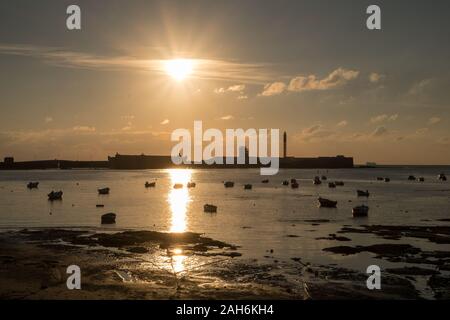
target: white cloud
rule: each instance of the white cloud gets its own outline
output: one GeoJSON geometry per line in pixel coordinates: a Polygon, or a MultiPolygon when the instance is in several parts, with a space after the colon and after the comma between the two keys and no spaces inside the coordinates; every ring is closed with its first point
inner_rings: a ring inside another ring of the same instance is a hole
{"type": "Polygon", "coordinates": [[[44,121],[46,122],[44,123],[49,123],[53,121],[53,118],[49,116],[47,116],[48,117],[45,117],[44,121]]]}
{"type": "Polygon", "coordinates": [[[386,121],[394,121],[398,119],[399,115],[397,114],[387,115],[389,114],[380,114],[382,115],[375,116],[370,119],[370,122],[373,123],[380,123],[386,121]]]}
{"type": "Polygon", "coordinates": [[[388,131],[384,126],[380,126],[378,127],[372,132],[371,136],[375,137],[379,137],[384,135],[388,133],[388,131]]]}
{"type": "Polygon", "coordinates": [[[285,83],[281,82],[273,82],[275,83],[268,84],[264,86],[264,90],[263,91],[260,95],[263,96],[271,96],[278,95],[284,92],[286,88],[287,87],[285,83]]]}
{"type": "Polygon", "coordinates": [[[409,91],[409,94],[412,95],[418,95],[423,94],[432,83],[433,81],[433,79],[425,79],[413,84],[413,85],[409,91]]]}
{"type": "Polygon", "coordinates": [[[234,118],[232,115],[225,115],[227,116],[223,116],[219,119],[224,120],[230,120],[234,118]]]}
{"type": "Polygon", "coordinates": [[[96,128],[95,127],[83,126],[75,126],[71,129],[74,131],[79,132],[95,132],[96,130],[96,128]]]}
{"type": "Polygon", "coordinates": [[[441,120],[441,118],[434,116],[435,117],[431,117],[428,121],[428,124],[431,125],[439,123],[441,120]]]}
{"type": "Polygon", "coordinates": [[[385,77],[386,76],[378,73],[376,73],[374,72],[369,75],[369,81],[373,83],[377,83],[384,79],[385,77]]]}
{"type": "Polygon", "coordinates": [[[322,140],[328,138],[329,138],[335,134],[333,131],[325,129],[322,125],[318,124],[316,124],[304,129],[299,133],[295,135],[295,139],[296,138],[302,141],[307,142],[314,140],[315,141],[322,140]]]}
{"type": "Polygon", "coordinates": [[[162,125],[166,125],[170,122],[169,119],[166,119],[161,122],[159,123],[162,125]]]}
{"type": "Polygon", "coordinates": [[[339,127],[344,127],[348,125],[348,121],[344,120],[340,122],[336,125],[339,127]]]}
{"type": "Polygon", "coordinates": [[[345,84],[349,81],[358,77],[359,71],[345,69],[343,68],[338,68],[332,72],[326,77],[322,79],[318,79],[315,75],[303,76],[299,76],[292,79],[289,84],[288,90],[297,92],[301,91],[316,90],[325,90],[340,86],[345,84]]]}

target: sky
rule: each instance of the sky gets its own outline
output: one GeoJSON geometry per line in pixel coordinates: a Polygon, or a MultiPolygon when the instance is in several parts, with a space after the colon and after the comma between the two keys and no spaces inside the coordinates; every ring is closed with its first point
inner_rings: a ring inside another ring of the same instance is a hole
{"type": "Polygon", "coordinates": [[[168,154],[176,143],[169,140],[172,131],[179,128],[193,129],[193,120],[202,120],[204,128],[232,129],[237,128],[276,128],[288,133],[288,155],[303,157],[345,155],[354,157],[356,163],[375,162],[382,164],[450,164],[450,19],[450,1],[285,0],[277,1],[254,0],[130,1],[110,0],[80,1],[16,0],[0,2],[0,157],[14,156],[16,160],[62,159],[85,160],[103,160],[117,152],[123,154],[168,154]],[[181,81],[167,73],[166,63],[172,59],[190,59],[193,71],[181,81]],[[76,3],[81,9],[81,30],[66,30],[66,7],[76,3]],[[382,30],[366,29],[366,8],[372,4],[380,5],[382,30]]]}

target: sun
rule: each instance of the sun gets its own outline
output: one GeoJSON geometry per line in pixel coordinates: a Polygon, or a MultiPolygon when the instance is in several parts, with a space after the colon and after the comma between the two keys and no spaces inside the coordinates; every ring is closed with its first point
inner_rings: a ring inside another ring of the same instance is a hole
{"type": "Polygon", "coordinates": [[[194,63],[192,60],[186,59],[175,59],[171,60],[166,60],[165,63],[165,70],[167,74],[173,78],[178,81],[181,81],[187,78],[192,72],[194,67],[194,63]]]}

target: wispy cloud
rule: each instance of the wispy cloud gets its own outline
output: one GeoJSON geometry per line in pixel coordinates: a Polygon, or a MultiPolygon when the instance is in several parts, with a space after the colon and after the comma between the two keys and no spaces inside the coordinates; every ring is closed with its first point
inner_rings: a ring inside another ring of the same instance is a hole
{"type": "Polygon", "coordinates": [[[394,121],[398,119],[399,115],[397,114],[387,115],[389,114],[380,114],[382,115],[378,115],[371,118],[370,121],[372,123],[380,123],[386,121],[394,121]]]}
{"type": "Polygon", "coordinates": [[[161,122],[160,123],[161,125],[165,125],[169,124],[170,120],[169,122],[169,119],[166,119],[161,122]]]}
{"type": "MultiPolygon", "coordinates": [[[[69,68],[77,68],[95,70],[118,71],[129,71],[152,72],[159,74],[166,74],[164,59],[142,59],[131,56],[102,56],[90,53],[70,51],[63,48],[16,44],[0,44],[0,54],[27,57],[38,59],[51,65],[69,68]]],[[[274,75],[270,72],[267,64],[245,63],[215,59],[191,59],[195,67],[195,71],[191,77],[202,79],[232,81],[243,83],[256,84],[263,84],[273,79],[274,75]]]]}
{"type": "Polygon", "coordinates": [[[230,120],[234,118],[232,115],[225,115],[227,116],[223,116],[219,119],[224,120],[230,120]]]}

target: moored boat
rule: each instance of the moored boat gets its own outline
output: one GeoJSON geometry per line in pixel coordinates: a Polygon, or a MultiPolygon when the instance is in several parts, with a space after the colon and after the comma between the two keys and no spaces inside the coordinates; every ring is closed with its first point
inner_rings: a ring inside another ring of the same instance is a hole
{"type": "Polygon", "coordinates": [[[205,204],[204,207],[204,212],[211,213],[216,213],[217,211],[217,206],[210,204],[205,204]]]}
{"type": "Polygon", "coordinates": [[[116,214],[114,213],[107,213],[101,216],[101,224],[115,224],[116,222],[116,214]]]}
{"type": "Polygon", "coordinates": [[[365,191],[361,190],[357,190],[357,196],[360,197],[369,197],[370,194],[368,190],[365,191]]]}
{"type": "Polygon", "coordinates": [[[319,197],[318,199],[319,205],[320,207],[335,208],[337,204],[337,201],[335,201],[324,198],[319,197]]]}
{"type": "Polygon", "coordinates": [[[234,187],[234,182],[231,181],[228,181],[224,182],[225,189],[226,188],[230,188],[234,187]]]}
{"type": "Polygon", "coordinates": [[[149,188],[154,187],[156,186],[156,182],[147,182],[149,181],[145,182],[145,188],[149,188]]]}
{"type": "Polygon", "coordinates": [[[29,189],[33,189],[38,188],[39,182],[30,182],[27,184],[27,188],[29,189]]]}
{"type": "Polygon", "coordinates": [[[175,183],[173,186],[174,189],[179,189],[183,188],[183,184],[179,183],[175,183]]]}
{"type": "Polygon", "coordinates": [[[48,195],[48,200],[52,201],[57,200],[62,200],[63,191],[59,191],[55,192],[56,191],[51,191],[48,195]]]}
{"type": "Polygon", "coordinates": [[[329,182],[328,185],[329,188],[336,188],[336,184],[332,182],[329,182]]]}
{"type": "Polygon", "coordinates": [[[109,194],[110,190],[110,188],[108,187],[104,187],[106,188],[102,188],[98,189],[98,194],[102,195],[106,195],[109,194]]]}
{"type": "Polygon", "coordinates": [[[316,185],[320,185],[322,183],[319,177],[317,175],[313,180],[313,184],[316,185]]]}
{"type": "Polygon", "coordinates": [[[196,183],[194,182],[188,182],[187,184],[187,188],[195,188],[196,187],[196,183]]]}
{"type": "Polygon", "coordinates": [[[352,209],[353,218],[354,217],[367,217],[368,215],[369,207],[364,205],[360,205],[362,206],[357,206],[352,209]]]}
{"type": "Polygon", "coordinates": [[[245,184],[244,187],[245,190],[251,190],[252,189],[252,185],[250,184],[245,184]]]}

